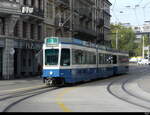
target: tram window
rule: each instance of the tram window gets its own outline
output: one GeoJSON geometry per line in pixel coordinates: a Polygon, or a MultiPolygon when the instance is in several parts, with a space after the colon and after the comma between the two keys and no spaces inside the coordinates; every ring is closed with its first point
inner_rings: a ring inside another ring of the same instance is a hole
{"type": "Polygon", "coordinates": [[[103,64],[103,54],[100,53],[99,56],[99,64],[103,64]]]}
{"type": "Polygon", "coordinates": [[[87,64],[87,52],[85,51],[83,51],[82,62],[82,64],[87,64]]]}
{"type": "Polygon", "coordinates": [[[72,61],[73,65],[80,64],[84,65],[85,64],[96,64],[96,54],[91,52],[79,50],[73,50],[72,53],[73,57],[72,55],[72,61]]]}
{"type": "Polygon", "coordinates": [[[61,54],[61,66],[70,66],[70,49],[62,49],[61,54]]]}
{"type": "Polygon", "coordinates": [[[115,55],[113,55],[113,64],[117,64],[117,56],[115,55]]]}
{"type": "Polygon", "coordinates": [[[88,51],[86,56],[87,60],[86,64],[90,64],[90,53],[88,51]]]}
{"type": "Polygon", "coordinates": [[[49,50],[45,50],[45,65],[50,65],[48,66],[54,65],[58,65],[58,60],[59,50],[57,49],[47,49],[49,50]]]}
{"type": "Polygon", "coordinates": [[[96,55],[94,53],[90,53],[90,64],[96,64],[96,55]]]}
{"type": "Polygon", "coordinates": [[[82,59],[83,61],[83,51],[79,50],[74,50],[72,51],[73,53],[72,59],[73,57],[72,61],[74,62],[71,62],[75,65],[78,64],[82,64],[83,63],[82,59]]]}
{"type": "Polygon", "coordinates": [[[89,56],[88,63],[88,64],[92,64],[92,54],[89,52],[88,58],[89,56]]]}
{"type": "Polygon", "coordinates": [[[108,54],[105,54],[105,64],[108,64],[108,54]]]}
{"type": "Polygon", "coordinates": [[[93,60],[93,64],[96,64],[96,55],[94,53],[93,60]]]}
{"type": "Polygon", "coordinates": [[[110,64],[112,63],[112,55],[108,54],[105,56],[107,56],[106,60],[107,59],[106,61],[108,62],[105,63],[110,64]]]}
{"type": "Polygon", "coordinates": [[[129,61],[127,56],[119,56],[119,63],[128,63],[129,61]]]}
{"type": "Polygon", "coordinates": [[[106,64],[106,54],[103,54],[103,64],[106,64]]]}

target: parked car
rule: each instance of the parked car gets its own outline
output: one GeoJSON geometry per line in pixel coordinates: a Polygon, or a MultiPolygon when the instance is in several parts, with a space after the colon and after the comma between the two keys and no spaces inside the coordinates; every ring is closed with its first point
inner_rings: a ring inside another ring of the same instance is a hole
{"type": "Polygon", "coordinates": [[[140,65],[145,65],[148,64],[146,65],[150,64],[150,61],[147,59],[142,59],[138,61],[137,64],[140,65]]]}
{"type": "Polygon", "coordinates": [[[129,62],[132,63],[137,63],[138,61],[138,59],[134,57],[133,57],[129,59],[129,62]]]}

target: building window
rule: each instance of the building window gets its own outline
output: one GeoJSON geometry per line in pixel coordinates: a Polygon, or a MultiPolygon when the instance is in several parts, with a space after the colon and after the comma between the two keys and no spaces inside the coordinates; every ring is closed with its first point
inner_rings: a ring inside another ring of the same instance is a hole
{"type": "Polygon", "coordinates": [[[31,59],[29,59],[28,62],[29,67],[31,67],[31,59]]]}
{"type": "Polygon", "coordinates": [[[28,0],[23,0],[23,5],[28,5],[28,0]]]}
{"type": "Polygon", "coordinates": [[[27,36],[27,23],[25,22],[23,22],[23,38],[26,38],[27,36]]]}
{"type": "Polygon", "coordinates": [[[53,36],[53,32],[51,28],[47,27],[46,30],[46,37],[50,37],[53,36]]]}
{"type": "Polygon", "coordinates": [[[42,30],[41,26],[38,26],[38,40],[40,40],[42,36],[42,30]]]}
{"type": "Polygon", "coordinates": [[[43,8],[41,8],[42,2],[41,0],[38,0],[38,8],[41,9],[43,8]]]}
{"type": "Polygon", "coordinates": [[[26,67],[26,59],[24,57],[23,62],[23,67],[26,67]]]}
{"type": "Polygon", "coordinates": [[[19,36],[18,30],[18,26],[19,22],[17,20],[17,22],[14,29],[14,36],[17,37],[19,36]]]}
{"type": "Polygon", "coordinates": [[[0,35],[5,35],[5,19],[0,17],[0,35]]]}
{"type": "Polygon", "coordinates": [[[31,0],[31,6],[35,6],[35,0],[31,0]]]}
{"type": "Polygon", "coordinates": [[[49,0],[47,3],[47,10],[46,14],[49,19],[52,19],[53,17],[53,7],[52,2],[51,4],[49,0]]]}
{"type": "Polygon", "coordinates": [[[31,39],[34,39],[34,24],[31,24],[31,28],[29,29],[31,29],[30,34],[31,39]]]}

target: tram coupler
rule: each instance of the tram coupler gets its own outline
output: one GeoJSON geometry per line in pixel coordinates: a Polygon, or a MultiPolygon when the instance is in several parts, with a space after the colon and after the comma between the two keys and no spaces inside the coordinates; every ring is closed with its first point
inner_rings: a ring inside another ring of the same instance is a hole
{"type": "Polygon", "coordinates": [[[59,86],[63,86],[65,83],[64,82],[64,78],[47,78],[49,79],[44,79],[43,82],[48,86],[52,87],[57,86],[55,87],[59,86]]]}

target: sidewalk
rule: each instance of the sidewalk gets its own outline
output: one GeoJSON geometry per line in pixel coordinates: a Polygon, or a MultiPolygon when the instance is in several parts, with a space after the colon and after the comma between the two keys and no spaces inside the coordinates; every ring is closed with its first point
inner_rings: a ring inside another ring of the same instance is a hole
{"type": "Polygon", "coordinates": [[[0,80],[0,88],[2,88],[4,86],[17,85],[18,84],[19,85],[20,83],[21,87],[25,85],[23,84],[28,84],[30,86],[31,85],[35,85],[33,84],[38,85],[42,85],[43,83],[42,78],[39,77],[41,76],[38,76],[36,77],[24,78],[12,80],[0,80]]]}

